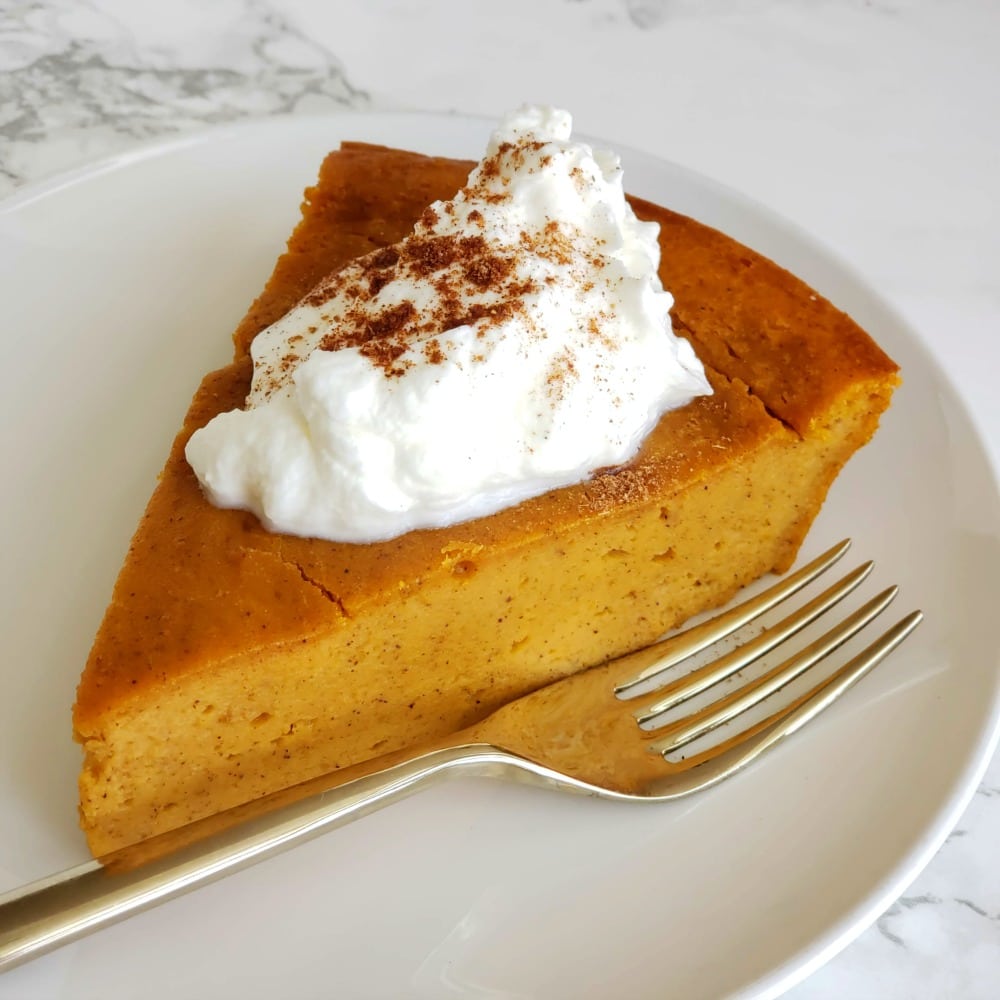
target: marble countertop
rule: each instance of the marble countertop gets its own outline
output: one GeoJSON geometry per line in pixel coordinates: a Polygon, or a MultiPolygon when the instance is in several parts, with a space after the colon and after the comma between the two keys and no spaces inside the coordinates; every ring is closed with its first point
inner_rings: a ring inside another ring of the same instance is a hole
{"type": "MultiPolygon", "coordinates": [[[[570,107],[580,130],[671,159],[743,191],[804,227],[871,280],[925,340],[966,399],[995,465],[1000,469],[1000,398],[995,389],[1000,324],[1000,59],[1000,7],[985,0],[938,4],[930,0],[745,0],[514,0],[486,6],[431,0],[361,0],[328,5],[317,0],[180,0],[175,4],[127,3],[123,0],[0,3],[0,194],[144,142],[250,117],[372,109],[452,110],[495,116],[526,99],[570,107]]],[[[994,759],[955,830],[921,875],[869,930],[789,994],[800,1000],[878,997],[990,999],[1000,994],[1000,761],[994,759]]]]}

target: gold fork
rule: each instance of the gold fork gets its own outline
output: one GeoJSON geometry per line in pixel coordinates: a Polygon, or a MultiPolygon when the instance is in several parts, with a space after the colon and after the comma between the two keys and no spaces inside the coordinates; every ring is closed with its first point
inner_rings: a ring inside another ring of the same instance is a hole
{"type": "Polygon", "coordinates": [[[507,705],[477,725],[427,747],[391,755],[346,769],[92,861],[0,896],[0,972],[95,930],[273,855],[450,775],[465,774],[512,777],[551,787],[628,801],[665,801],[720,783],[815,717],[901,643],[923,618],[919,610],[904,617],[856,656],[772,714],[707,748],[681,755],[685,747],[731,721],[812,668],[874,619],[893,599],[898,588],[885,590],[794,654],[706,706],[678,719],[676,708],[747,667],[830,610],[866,578],[873,564],[859,566],[792,614],[731,651],[678,677],[671,677],[682,664],[790,597],[829,569],[850,547],[846,540],[765,591],[702,624],[639,651],[555,683],[507,705]]]}

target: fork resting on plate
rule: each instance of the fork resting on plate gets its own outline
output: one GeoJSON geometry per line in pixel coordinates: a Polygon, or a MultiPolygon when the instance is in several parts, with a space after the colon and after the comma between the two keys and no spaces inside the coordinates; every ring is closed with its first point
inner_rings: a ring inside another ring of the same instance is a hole
{"type": "Polygon", "coordinates": [[[679,707],[748,667],[825,614],[868,576],[873,564],[863,564],[785,618],[734,649],[676,677],[680,666],[813,582],[848,550],[846,540],[765,591],[711,619],[651,646],[550,685],[505,706],[480,723],[432,745],[365,762],[92,861],[0,896],[0,972],[96,929],[247,866],[379,808],[446,776],[474,774],[517,778],[550,787],[627,801],[666,801],[704,789],[732,775],[820,713],[899,645],[921,620],[921,611],[911,612],[854,657],[776,711],[701,749],[696,745],[808,671],[871,622],[893,599],[898,588],[886,589],[798,651],[695,711],[680,716],[679,707]]]}

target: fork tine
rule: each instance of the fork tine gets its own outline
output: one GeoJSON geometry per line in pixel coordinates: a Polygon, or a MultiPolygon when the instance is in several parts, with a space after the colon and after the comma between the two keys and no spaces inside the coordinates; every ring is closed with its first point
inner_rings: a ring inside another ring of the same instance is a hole
{"type": "Polygon", "coordinates": [[[640,726],[645,726],[649,721],[726,679],[767,653],[785,640],[803,629],[844,598],[865,580],[875,564],[870,561],[860,566],[789,616],[732,651],[660,689],[656,702],[636,709],[633,714],[640,726]]]}
{"type": "Polygon", "coordinates": [[[673,752],[757,705],[767,697],[776,692],[835,650],[863,628],[888,607],[899,591],[895,586],[885,590],[816,640],[763,675],[697,713],[662,728],[661,732],[667,734],[652,744],[652,749],[663,754],[673,752]]]}
{"type": "Polygon", "coordinates": [[[916,610],[903,618],[855,657],[808,693],[803,699],[790,710],[785,709],[786,719],[777,738],[782,738],[795,732],[830,705],[902,643],[905,639],[922,621],[924,616],[922,611],[916,610]]]}
{"type": "Polygon", "coordinates": [[[822,554],[802,568],[786,577],[768,589],[704,623],[690,628],[618,661],[623,668],[627,666],[639,672],[615,686],[614,692],[619,698],[627,699],[641,694],[635,688],[727,636],[769,610],[811,582],[837,562],[849,550],[851,539],[845,539],[822,554]]]}
{"type": "Polygon", "coordinates": [[[836,701],[902,643],[924,618],[920,610],[910,613],[885,632],[881,637],[815,687],[792,703],[730,740],[725,750],[715,748],[688,759],[686,769],[670,777],[669,797],[675,798],[713,786],[745,767],[781,741],[799,730],[836,701]]]}

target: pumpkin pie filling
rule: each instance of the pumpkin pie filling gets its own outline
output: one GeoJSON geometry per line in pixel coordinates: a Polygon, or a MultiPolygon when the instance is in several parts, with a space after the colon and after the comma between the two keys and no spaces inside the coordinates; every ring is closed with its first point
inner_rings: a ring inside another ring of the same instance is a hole
{"type": "Polygon", "coordinates": [[[724,603],[745,583],[790,565],[841,466],[872,434],[897,382],[896,366],[855,323],[786,271],[733,240],[678,214],[634,198],[637,215],[661,223],[662,279],[674,296],[673,328],[692,342],[715,391],[663,416],[632,462],[486,517],[371,544],[338,543],[269,532],[249,513],[212,507],[183,456],[187,439],[215,415],[242,405],[251,383],[249,347],[255,334],[288,311],[324,276],[370,250],[401,240],[431,202],[450,197],[463,183],[472,164],[349,142],[325,159],[317,185],[307,191],[300,222],[266,286],[235,332],[235,361],[203,379],[133,540],[78,689],[73,725],[86,754],[80,780],[81,820],[92,851],[99,855],[329,771],[455,731],[530,690],[652,641],[696,612],[724,603]]]}

